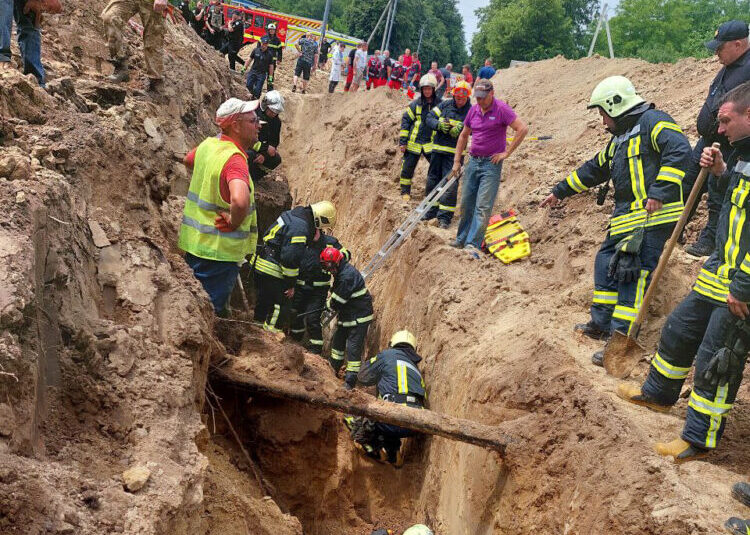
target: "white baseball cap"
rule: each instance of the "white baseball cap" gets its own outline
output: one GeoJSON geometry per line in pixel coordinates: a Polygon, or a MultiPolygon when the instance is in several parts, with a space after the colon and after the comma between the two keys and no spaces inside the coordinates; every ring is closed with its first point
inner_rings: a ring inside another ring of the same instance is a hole
{"type": "Polygon", "coordinates": [[[230,98],[219,106],[216,112],[216,120],[225,119],[234,115],[247,113],[255,111],[259,106],[259,100],[248,101],[244,101],[237,98],[230,98]]]}

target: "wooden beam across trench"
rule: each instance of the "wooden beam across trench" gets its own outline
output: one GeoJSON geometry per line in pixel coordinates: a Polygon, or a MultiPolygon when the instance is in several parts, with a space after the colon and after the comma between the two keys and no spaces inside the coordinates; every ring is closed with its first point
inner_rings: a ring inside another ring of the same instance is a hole
{"type": "Polygon", "coordinates": [[[231,358],[230,363],[214,370],[215,376],[235,385],[274,397],[292,400],[356,416],[363,416],[376,421],[400,426],[421,432],[471,444],[494,450],[504,455],[506,446],[515,441],[498,428],[482,424],[469,420],[448,416],[426,409],[421,410],[398,404],[382,401],[360,390],[347,391],[338,383],[333,389],[323,381],[317,381],[297,377],[292,381],[285,377],[262,374],[257,374],[248,369],[238,369],[231,365],[231,358]]]}

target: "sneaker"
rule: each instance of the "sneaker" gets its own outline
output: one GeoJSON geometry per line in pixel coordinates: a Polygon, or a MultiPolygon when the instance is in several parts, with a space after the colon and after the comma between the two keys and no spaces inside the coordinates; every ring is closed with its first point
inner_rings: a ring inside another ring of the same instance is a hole
{"type": "Polygon", "coordinates": [[[455,248],[459,249],[463,249],[465,247],[463,243],[458,241],[459,240],[452,240],[449,244],[449,246],[455,248]]]}
{"type": "Polygon", "coordinates": [[[732,488],[732,496],[739,501],[750,508],[750,483],[745,483],[741,482],[735,484],[732,488]]]}
{"type": "Polygon", "coordinates": [[[586,323],[577,324],[573,327],[575,332],[579,332],[584,335],[595,340],[605,341],[610,338],[610,332],[602,330],[597,326],[590,321],[586,323]]]}
{"type": "Polygon", "coordinates": [[[479,249],[477,249],[475,245],[469,244],[464,247],[464,249],[472,258],[476,259],[480,259],[480,253],[479,249]]]}
{"type": "Polygon", "coordinates": [[[713,252],[715,247],[715,243],[709,243],[706,241],[702,241],[700,240],[696,242],[685,247],[685,252],[693,256],[697,257],[701,257],[710,256],[713,252]]]}
{"type": "Polygon", "coordinates": [[[620,383],[616,389],[617,396],[631,403],[645,407],[658,412],[667,413],[671,410],[671,406],[661,404],[650,398],[642,394],[641,387],[630,383],[620,383]]]}
{"type": "Polygon", "coordinates": [[[699,459],[706,457],[711,452],[709,450],[697,447],[687,442],[680,438],[667,443],[657,443],[654,448],[659,455],[673,457],[676,464],[699,459]]]}

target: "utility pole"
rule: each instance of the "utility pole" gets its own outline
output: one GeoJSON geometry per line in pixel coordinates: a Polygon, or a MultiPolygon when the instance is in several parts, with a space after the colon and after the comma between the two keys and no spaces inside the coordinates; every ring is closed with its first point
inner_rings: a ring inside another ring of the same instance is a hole
{"type": "Polygon", "coordinates": [[[418,43],[417,53],[418,55],[421,48],[421,43],[423,38],[424,28],[424,22],[420,30],[419,40],[418,43]]]}
{"type": "Polygon", "coordinates": [[[391,36],[397,10],[397,6],[398,0],[393,0],[392,12],[391,19],[391,23],[388,31],[388,35],[386,41],[384,49],[389,49],[391,36]]]}
{"type": "Polygon", "coordinates": [[[324,60],[322,61],[327,61],[327,58],[320,58],[320,51],[324,41],[325,41],[327,27],[331,4],[331,0],[326,0],[324,11],[323,22],[321,32],[321,38],[318,49],[319,55],[319,61],[324,60]]]}
{"type": "Polygon", "coordinates": [[[389,0],[388,4],[386,6],[387,14],[385,22],[383,35],[381,43],[381,50],[386,50],[386,42],[391,22],[391,15],[393,8],[393,0],[389,0]]]}
{"type": "Polygon", "coordinates": [[[614,60],[614,55],[612,42],[610,28],[608,20],[608,15],[607,13],[608,7],[607,3],[603,3],[602,6],[593,38],[587,56],[591,58],[600,31],[603,23],[604,24],[607,37],[610,58],[614,60]]]}
{"type": "MultiPolygon", "coordinates": [[[[392,0],[388,0],[387,4],[371,33],[367,41],[368,47],[369,48],[370,43],[372,39],[384,17],[389,10],[391,6],[392,0]]],[[[383,45],[385,38],[385,32],[384,30],[383,45]]],[[[381,49],[382,51],[382,46],[381,49]]]]}

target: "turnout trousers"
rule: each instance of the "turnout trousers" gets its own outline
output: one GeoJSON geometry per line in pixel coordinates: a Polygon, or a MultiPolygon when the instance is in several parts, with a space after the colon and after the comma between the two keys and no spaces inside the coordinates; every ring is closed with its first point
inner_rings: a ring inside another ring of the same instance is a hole
{"type": "MultiPolygon", "coordinates": [[[[450,188],[440,197],[439,202],[431,207],[424,216],[425,219],[432,219],[436,217],[439,221],[450,224],[456,210],[457,196],[459,182],[457,179],[450,188]]],[[[427,178],[426,194],[428,194],[439,184],[441,180],[451,172],[455,155],[437,152],[432,152],[430,159],[430,163],[427,178]]]]}
{"type": "Polygon", "coordinates": [[[681,435],[683,440],[703,449],[715,449],[725,429],[726,417],[734,402],[741,380],[734,384],[724,384],[714,388],[705,384],[702,377],[715,353],[724,346],[726,333],[736,319],[724,304],[710,299],[691,291],[669,316],[661,332],[658,349],[652,360],[648,376],[642,387],[642,393],[663,405],[673,405],[678,400],[682,386],[694,362],[695,366],[695,380],[689,402],[685,424],[681,435]]]}
{"type": "Polygon", "coordinates": [[[348,326],[338,325],[331,341],[331,355],[330,362],[336,373],[343,366],[345,356],[347,361],[346,368],[345,381],[352,386],[356,385],[357,377],[361,367],[361,361],[367,334],[370,322],[362,324],[357,324],[353,326],[348,326]]]}
{"type": "Polygon", "coordinates": [[[429,164],[432,154],[425,152],[423,148],[419,153],[414,153],[409,151],[405,151],[403,157],[401,173],[400,178],[401,194],[410,194],[411,192],[412,179],[414,174],[415,169],[422,155],[426,158],[429,164]]]}
{"type": "Polygon", "coordinates": [[[261,272],[256,269],[254,278],[256,291],[256,301],[254,315],[255,321],[263,323],[264,329],[274,332],[281,332],[281,325],[282,309],[285,304],[285,299],[284,292],[286,288],[286,284],[284,280],[272,276],[261,272]]]}
{"type": "Polygon", "coordinates": [[[294,314],[291,325],[291,334],[294,339],[301,342],[307,331],[309,351],[321,355],[323,348],[323,338],[321,322],[321,315],[326,303],[328,288],[319,289],[306,286],[296,286],[292,307],[294,314]]]}
{"type": "Polygon", "coordinates": [[[608,277],[609,264],[616,251],[617,244],[628,234],[617,235],[612,238],[609,234],[602,244],[595,258],[594,277],[595,282],[593,300],[590,310],[591,320],[596,327],[605,332],[613,332],[617,330],[627,334],[639,310],[653,271],[656,267],[665,243],[671,234],[674,224],[646,228],[640,253],[641,267],[640,275],[636,282],[623,283],[608,277]]]}

